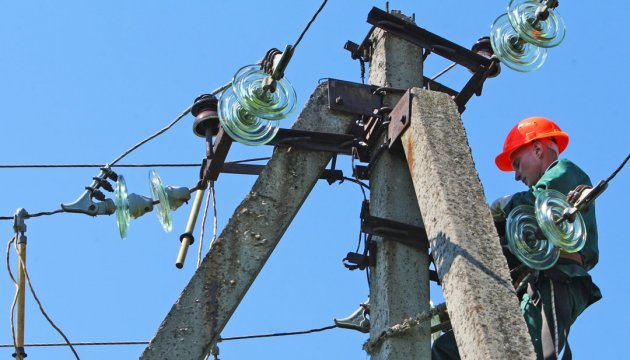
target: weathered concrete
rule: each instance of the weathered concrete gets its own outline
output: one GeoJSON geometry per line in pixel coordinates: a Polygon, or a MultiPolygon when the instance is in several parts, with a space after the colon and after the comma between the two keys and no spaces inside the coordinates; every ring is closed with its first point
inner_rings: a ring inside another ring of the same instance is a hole
{"type": "MultiPolygon", "coordinates": [[[[374,237],[377,243],[376,266],[371,269],[370,308],[371,329],[369,334],[372,339],[378,338],[381,333],[388,328],[429,309],[429,281],[428,274],[429,258],[426,250],[418,250],[386,238],[374,237]]],[[[370,176],[370,209],[372,215],[422,227],[422,221],[408,167],[401,151],[395,152],[385,151],[373,166],[370,176]]],[[[374,85],[404,89],[422,85],[422,49],[377,28],[372,35],[373,48],[370,66],[369,83],[374,85]]],[[[372,359],[430,359],[430,323],[413,328],[403,337],[386,337],[382,344],[372,355],[372,359]]],[[[394,106],[400,97],[400,94],[385,96],[384,102],[386,106],[394,106]]],[[[382,144],[385,138],[380,138],[376,145],[382,144]]]]}
{"type": "MultiPolygon", "coordinates": [[[[196,272],[168,314],[140,359],[203,359],[215,343],[224,327],[276,246],[331,158],[331,153],[304,151],[283,148],[275,150],[272,158],[262,172],[250,192],[239,206],[196,272]]],[[[296,129],[336,133],[347,133],[351,127],[353,115],[334,113],[328,109],[327,87],[324,83],[316,89],[292,128],[296,129]]]]}
{"type": "Polygon", "coordinates": [[[535,359],[535,354],[510,280],[508,267],[501,250],[496,232],[471,155],[465,131],[455,104],[446,94],[417,89],[413,89],[411,125],[402,138],[408,164],[412,174],[414,186],[442,286],[451,321],[462,359],[535,359]]]}

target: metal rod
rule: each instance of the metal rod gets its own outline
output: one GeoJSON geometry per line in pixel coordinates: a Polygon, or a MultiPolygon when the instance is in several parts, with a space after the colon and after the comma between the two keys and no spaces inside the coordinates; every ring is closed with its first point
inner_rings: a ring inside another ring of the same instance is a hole
{"type": "Polygon", "coordinates": [[[26,355],[24,352],[24,336],[25,314],[25,275],[26,253],[26,241],[24,236],[22,235],[20,240],[18,240],[18,246],[17,246],[19,258],[18,263],[18,272],[17,317],[17,334],[16,345],[17,345],[15,357],[18,360],[22,360],[26,355]]]}
{"type": "Polygon", "coordinates": [[[194,238],[192,234],[194,229],[199,212],[202,201],[205,191],[205,187],[197,190],[188,221],[185,231],[180,237],[181,243],[175,266],[180,269],[183,268],[187,252],[190,245],[194,242],[194,238]]]}
{"type": "Polygon", "coordinates": [[[458,64],[455,62],[454,62],[451,64],[443,70],[441,71],[432,78],[431,79],[432,82],[450,70],[458,64]]]}

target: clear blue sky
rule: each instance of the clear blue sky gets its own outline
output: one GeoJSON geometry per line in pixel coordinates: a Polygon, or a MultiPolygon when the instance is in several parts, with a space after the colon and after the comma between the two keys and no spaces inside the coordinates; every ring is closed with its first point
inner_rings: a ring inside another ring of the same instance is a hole
{"type": "MultiPolygon", "coordinates": [[[[258,61],[270,47],[283,48],[294,41],[321,1],[205,1],[13,2],[0,4],[0,164],[106,163],[171,121],[199,95],[223,85],[242,66],[258,61]]],[[[494,160],[508,131],[520,118],[542,114],[555,120],[572,138],[565,155],[583,167],[596,182],[607,177],[630,151],[630,126],[624,113],[630,101],[626,86],[630,81],[625,60],[630,58],[630,50],[625,45],[627,2],[615,0],[602,5],[583,1],[562,2],[559,10],[568,25],[566,42],[549,51],[548,61],[538,72],[521,74],[504,67],[500,77],[487,81],[481,97],[471,98],[463,119],[487,200],[524,189],[511,175],[495,169],[494,160]]],[[[132,222],[127,241],[119,239],[115,218],[65,214],[28,220],[28,270],[45,309],[72,341],[149,341],[195,270],[197,243],[192,247],[184,270],[175,269],[174,262],[191,205],[186,205],[174,213],[174,231],[166,235],[152,213],[132,222]]],[[[340,260],[356,246],[361,195],[354,184],[332,185],[322,182],[317,185],[221,335],[226,336],[301,330],[330,325],[333,318],[347,316],[369,295],[364,273],[345,270],[340,260]]],[[[624,273],[628,261],[627,208],[630,174],[627,168],[615,178],[597,204],[601,259],[592,274],[605,297],[586,311],[572,329],[570,339],[576,359],[622,358],[626,351],[630,313],[626,306],[630,283],[624,273]]],[[[342,47],[346,40],[361,42],[370,27],[365,20],[372,6],[385,7],[385,1],[331,0],[304,38],[285,74],[296,87],[300,109],[320,79],[329,77],[359,82],[359,66],[342,47]]],[[[33,212],[58,209],[60,203],[76,200],[98,169],[22,170],[0,169],[0,216],[11,216],[19,206],[33,212]]],[[[318,334],[269,339],[233,341],[220,344],[221,359],[367,359],[361,347],[367,336],[354,331],[337,329],[318,334]]],[[[415,14],[418,25],[469,48],[479,36],[488,35],[491,22],[504,11],[508,1],[473,2],[449,1],[392,1],[391,8],[415,14]]],[[[170,131],[128,156],[122,163],[188,163],[200,161],[205,154],[204,141],[191,133],[193,118],[189,115],[170,131]]],[[[250,176],[221,175],[216,185],[220,230],[255,180],[250,176]]],[[[27,299],[26,342],[58,342],[63,341],[45,321],[29,295],[27,299]]],[[[144,346],[78,347],[82,359],[131,359],[140,356],[144,346]]],[[[0,343],[10,343],[9,311],[14,289],[6,273],[0,280],[0,343]]],[[[193,187],[197,180],[198,168],[157,169],[167,184],[193,187]]],[[[148,169],[118,169],[126,178],[129,191],[148,196],[148,169]]],[[[72,359],[68,348],[28,348],[29,359],[72,359]]],[[[232,160],[269,155],[271,147],[253,148],[235,144],[227,159],[232,160]]],[[[456,69],[441,79],[446,84],[460,90],[469,75],[464,69],[456,69]]],[[[449,63],[431,55],[425,67],[425,75],[432,76],[449,63]]],[[[0,238],[7,242],[13,234],[10,220],[0,222],[0,238]]],[[[349,160],[341,160],[341,169],[350,174],[349,160]]],[[[0,349],[0,356],[8,359],[13,349],[0,349]]],[[[433,287],[432,299],[441,301],[439,290],[433,287]]],[[[283,125],[290,126],[298,111],[283,125]]]]}

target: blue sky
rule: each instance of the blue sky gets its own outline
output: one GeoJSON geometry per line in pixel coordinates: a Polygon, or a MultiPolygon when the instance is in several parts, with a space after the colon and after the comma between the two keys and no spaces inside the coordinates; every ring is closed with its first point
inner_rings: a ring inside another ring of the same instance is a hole
{"type": "MultiPolygon", "coordinates": [[[[189,106],[196,97],[226,83],[237,69],[260,59],[269,48],[292,44],[321,2],[317,1],[134,2],[114,1],[98,3],[41,1],[36,2],[4,2],[0,11],[0,164],[89,164],[109,162],[131,146],[163,127],[189,106]]],[[[623,44],[628,3],[616,0],[600,7],[583,1],[561,2],[559,9],[567,24],[567,38],[559,47],[550,49],[547,62],[538,72],[521,74],[504,67],[500,77],[486,81],[482,97],[472,97],[462,118],[487,200],[524,189],[510,174],[501,172],[493,165],[506,133],[520,118],[541,114],[555,120],[572,138],[564,155],[583,167],[595,182],[608,177],[630,150],[630,126],[623,112],[630,101],[626,87],[630,80],[624,60],[630,57],[630,50],[623,44]]],[[[164,233],[153,213],[132,221],[127,240],[120,240],[114,217],[64,214],[27,220],[29,274],[47,312],[72,341],[149,341],[194,272],[197,249],[193,244],[184,270],[175,269],[174,262],[191,205],[185,205],[174,213],[173,233],[164,233]]],[[[349,315],[369,294],[364,273],[346,271],[340,260],[356,246],[362,192],[354,185],[319,182],[223,332],[223,337],[310,329],[332,324],[332,319],[349,315]]],[[[629,177],[627,168],[616,177],[597,203],[601,258],[592,274],[605,298],[588,309],[572,328],[570,341],[576,359],[623,358],[630,314],[626,306],[630,285],[624,274],[628,244],[626,206],[629,177]]],[[[371,26],[364,21],[372,6],[385,7],[385,1],[331,0],[301,43],[285,74],[295,86],[300,109],[322,77],[360,82],[358,65],[342,47],[348,39],[360,43],[371,26]]],[[[0,216],[10,216],[20,207],[32,213],[57,209],[59,204],[74,201],[97,174],[98,169],[0,169],[0,216]]],[[[357,332],[337,329],[318,334],[269,339],[233,341],[220,344],[222,359],[260,358],[265,359],[367,359],[361,347],[367,336],[357,332]]],[[[393,1],[389,7],[416,14],[417,25],[468,48],[479,37],[487,34],[494,19],[506,10],[507,1],[470,2],[446,1],[393,1]]],[[[128,156],[122,163],[198,163],[205,155],[204,142],[191,132],[193,117],[187,116],[171,130],[128,156]]],[[[255,180],[252,176],[223,174],[216,184],[220,230],[255,180]]],[[[30,295],[27,299],[26,342],[58,342],[63,341],[43,319],[30,295]]],[[[82,359],[137,358],[144,346],[78,347],[82,359]]],[[[0,285],[0,343],[10,343],[9,309],[15,289],[5,273],[0,285]]],[[[191,187],[197,182],[198,168],[158,168],[164,183],[191,187]]],[[[126,178],[129,191],[148,196],[148,169],[117,169],[126,178]]],[[[235,144],[227,158],[233,160],[270,155],[271,147],[254,148],[235,144]]],[[[29,358],[72,359],[68,348],[28,348],[29,358]]],[[[458,67],[440,79],[445,84],[460,90],[470,74],[458,67]]],[[[431,55],[425,65],[425,75],[431,77],[449,63],[431,55]]],[[[6,242],[12,237],[11,221],[2,221],[0,231],[6,242]]],[[[340,168],[350,174],[349,159],[340,159],[340,168]]],[[[432,299],[441,301],[440,289],[432,287],[432,299]]],[[[13,349],[0,349],[1,356],[9,357],[13,349]]],[[[299,110],[282,125],[289,127],[299,110]]],[[[210,221],[206,227],[207,241],[212,229],[210,221]]]]}

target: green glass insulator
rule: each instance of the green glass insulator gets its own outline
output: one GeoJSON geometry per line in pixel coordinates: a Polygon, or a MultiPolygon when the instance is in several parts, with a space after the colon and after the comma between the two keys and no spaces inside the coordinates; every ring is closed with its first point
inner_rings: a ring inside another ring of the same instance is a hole
{"type": "Polygon", "coordinates": [[[116,183],[115,194],[115,210],[117,225],[119,230],[120,236],[123,240],[126,239],[128,230],[130,223],[131,219],[129,207],[128,194],[124,176],[118,174],[118,179],[116,183]]]}
{"type": "Polygon", "coordinates": [[[529,72],[537,70],[542,66],[546,59],[547,53],[546,49],[531,44],[527,42],[515,31],[510,22],[507,14],[503,14],[496,19],[491,28],[490,40],[494,53],[502,63],[514,70],[522,72],[529,72]]]}
{"type": "Polygon", "coordinates": [[[154,169],[149,172],[150,188],[153,201],[158,201],[160,202],[154,205],[158,219],[162,226],[165,232],[172,232],[172,219],[170,203],[162,181],[160,177],[154,169]]]}
{"type": "Polygon", "coordinates": [[[257,117],[268,120],[280,120],[286,118],[292,111],[296,104],[297,98],[294,88],[286,78],[275,81],[275,90],[265,89],[265,80],[270,76],[262,71],[258,65],[249,65],[240,69],[234,76],[232,84],[233,89],[236,100],[250,113],[257,117]]]}
{"type": "Polygon", "coordinates": [[[549,240],[557,247],[567,252],[577,252],[581,250],[585,244],[587,232],[583,218],[578,211],[573,221],[565,220],[561,220],[564,212],[572,207],[566,200],[566,196],[555,190],[544,190],[537,196],[535,206],[536,218],[542,231],[549,240]]]}
{"type": "Polygon", "coordinates": [[[218,113],[221,125],[225,132],[234,140],[242,144],[253,146],[266,144],[274,138],[278,131],[279,127],[279,121],[275,120],[268,120],[255,116],[246,109],[237,101],[232,86],[223,92],[219,100],[218,113]]]}
{"type": "Polygon", "coordinates": [[[510,23],[520,37],[525,41],[536,46],[544,48],[549,48],[557,46],[563,41],[566,33],[566,29],[564,21],[558,12],[553,9],[547,9],[549,15],[545,20],[539,19],[537,12],[544,6],[539,1],[533,0],[511,0],[508,6],[508,16],[510,23]]]}
{"type": "Polygon", "coordinates": [[[536,219],[534,206],[528,205],[519,205],[512,210],[508,216],[506,223],[506,238],[509,250],[525,265],[531,268],[539,270],[545,270],[555,265],[561,252],[554,246],[552,242],[546,239],[540,229],[536,219]]]}

